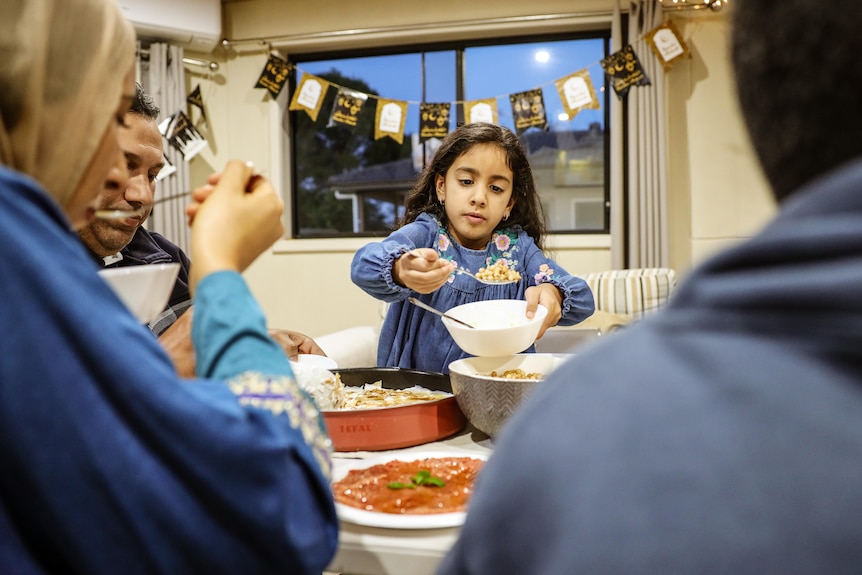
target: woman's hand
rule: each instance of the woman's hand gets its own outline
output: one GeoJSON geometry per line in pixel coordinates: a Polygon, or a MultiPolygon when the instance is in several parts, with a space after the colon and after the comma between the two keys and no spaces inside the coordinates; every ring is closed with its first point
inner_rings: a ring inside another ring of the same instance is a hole
{"type": "Polygon", "coordinates": [[[538,285],[529,287],[525,291],[525,295],[527,303],[526,314],[528,318],[533,318],[539,303],[548,309],[548,313],[541,327],[536,339],[540,339],[548,328],[557,324],[562,315],[562,295],[559,289],[551,283],[542,283],[538,285]]]}
{"type": "Polygon", "coordinates": [[[404,254],[393,263],[393,278],[396,282],[421,294],[431,293],[446,283],[455,266],[451,261],[439,258],[438,252],[431,248],[417,248],[404,254]]]}
{"type": "Polygon", "coordinates": [[[254,174],[252,165],[234,160],[229,162],[222,173],[210,176],[208,184],[193,191],[193,201],[186,209],[192,232],[191,269],[190,286],[193,291],[199,280],[213,272],[228,270],[242,272],[265,250],[281,237],[284,230],[282,220],[283,202],[270,183],[264,177],[254,174]]]}

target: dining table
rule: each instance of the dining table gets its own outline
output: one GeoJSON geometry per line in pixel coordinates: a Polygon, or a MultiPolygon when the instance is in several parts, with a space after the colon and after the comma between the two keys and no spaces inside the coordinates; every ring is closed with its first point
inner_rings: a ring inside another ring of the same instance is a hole
{"type": "MultiPolygon", "coordinates": [[[[326,573],[345,575],[432,575],[444,556],[453,545],[459,533],[460,526],[450,526],[428,529],[408,529],[376,527],[352,522],[341,519],[338,549],[326,573]]],[[[452,455],[488,457],[493,449],[492,438],[468,424],[456,434],[433,442],[394,450],[338,452],[333,453],[333,472],[336,477],[366,460],[391,456],[413,456],[438,453],[452,455]]]]}

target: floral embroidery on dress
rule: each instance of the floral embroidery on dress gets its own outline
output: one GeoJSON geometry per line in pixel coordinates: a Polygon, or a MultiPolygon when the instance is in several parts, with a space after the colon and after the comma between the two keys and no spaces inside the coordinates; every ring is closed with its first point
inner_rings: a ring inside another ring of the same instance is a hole
{"type": "Polygon", "coordinates": [[[451,245],[451,241],[448,236],[445,232],[445,230],[441,230],[441,233],[438,234],[437,243],[437,250],[441,253],[447,251],[451,245]]]}
{"type": "MultiPolygon", "coordinates": [[[[489,266],[502,259],[508,268],[515,270],[520,261],[514,255],[519,251],[518,244],[518,232],[511,229],[503,229],[494,232],[488,247],[489,254],[485,259],[485,267],[489,266]]],[[[459,266],[452,254],[446,254],[453,242],[449,236],[448,230],[437,219],[438,233],[436,247],[440,257],[454,263],[456,268],[473,273],[479,270],[472,270],[459,266]]],[[[453,283],[456,274],[454,271],[447,279],[447,283],[453,283]]]]}
{"type": "Polygon", "coordinates": [[[549,282],[556,277],[555,270],[546,263],[540,265],[539,271],[534,277],[536,284],[544,282],[549,282]]]}

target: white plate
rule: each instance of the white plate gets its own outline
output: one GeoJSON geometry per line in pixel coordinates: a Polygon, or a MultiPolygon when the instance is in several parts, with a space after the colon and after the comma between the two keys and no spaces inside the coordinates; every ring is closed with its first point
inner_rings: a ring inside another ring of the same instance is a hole
{"type": "MultiPolygon", "coordinates": [[[[336,502],[335,504],[338,517],[343,521],[364,526],[381,528],[402,529],[432,529],[458,527],[463,524],[467,512],[461,512],[430,514],[396,514],[366,511],[336,502]]],[[[424,451],[420,452],[392,453],[352,462],[334,473],[333,482],[338,481],[346,476],[350,470],[366,468],[398,459],[406,462],[430,458],[465,457],[487,461],[487,455],[479,453],[450,451],[424,451]]]]}

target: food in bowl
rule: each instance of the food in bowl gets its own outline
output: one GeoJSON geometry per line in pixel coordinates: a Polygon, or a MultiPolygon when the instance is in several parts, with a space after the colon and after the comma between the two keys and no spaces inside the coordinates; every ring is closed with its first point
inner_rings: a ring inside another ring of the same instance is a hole
{"type": "Polygon", "coordinates": [[[537,354],[518,354],[507,357],[496,358],[490,357],[475,357],[460,359],[449,364],[450,378],[456,401],[464,414],[473,426],[492,437],[497,435],[511,415],[544,380],[550,374],[565,361],[565,357],[558,354],[537,354]],[[514,372],[519,371],[525,374],[544,374],[543,378],[539,379],[502,377],[508,371],[514,372]],[[496,376],[488,375],[492,373],[500,374],[496,376]]]}
{"type": "Polygon", "coordinates": [[[413,404],[452,397],[452,393],[428,389],[417,385],[402,389],[383,388],[382,379],[372,383],[368,383],[361,387],[344,386],[343,401],[337,408],[342,409],[365,409],[413,404]]]}
{"type": "Polygon", "coordinates": [[[500,373],[493,371],[487,375],[491,377],[499,377],[507,379],[534,379],[539,380],[544,379],[544,374],[535,372],[526,372],[519,368],[517,369],[510,369],[500,373]]]}
{"type": "Polygon", "coordinates": [[[533,318],[526,318],[526,300],[497,299],[477,301],[453,307],[445,313],[475,327],[471,328],[445,317],[441,320],[455,342],[463,351],[474,356],[503,357],[523,352],[532,346],[548,312],[543,305],[538,306],[533,318]]]}
{"type": "Polygon", "coordinates": [[[449,376],[445,374],[391,367],[342,368],[335,372],[346,388],[357,388],[365,386],[369,382],[380,383],[381,388],[393,391],[418,387],[435,392],[444,392],[445,396],[416,403],[360,409],[326,409],[322,410],[327,429],[336,451],[377,451],[414,446],[451,436],[461,430],[468,423],[453,396],[449,376]]]}
{"type": "Polygon", "coordinates": [[[499,259],[491,265],[482,268],[475,274],[476,278],[491,281],[519,281],[522,275],[517,271],[509,268],[505,259],[499,259]]]}
{"type": "Polygon", "coordinates": [[[333,492],[336,502],[367,511],[396,514],[435,514],[465,511],[473,488],[473,484],[484,463],[482,459],[467,456],[461,457],[444,456],[415,459],[395,459],[360,469],[350,470],[345,477],[333,483],[333,492]]]}

